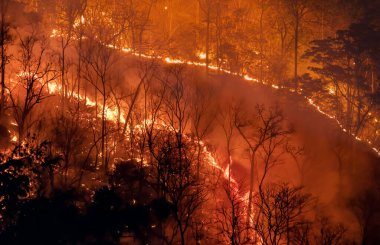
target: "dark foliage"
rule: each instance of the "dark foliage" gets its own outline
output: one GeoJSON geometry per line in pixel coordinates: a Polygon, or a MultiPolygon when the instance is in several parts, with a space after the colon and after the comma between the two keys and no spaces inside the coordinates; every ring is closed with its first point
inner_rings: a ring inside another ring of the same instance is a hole
{"type": "MultiPolygon", "coordinates": [[[[0,233],[0,244],[118,244],[122,236],[130,234],[136,239],[145,244],[152,237],[158,236],[157,225],[168,217],[172,213],[173,207],[163,199],[154,199],[146,202],[147,204],[130,203],[131,198],[125,198],[127,193],[132,194],[125,191],[120,191],[120,185],[116,188],[104,186],[96,191],[90,203],[86,203],[83,198],[86,194],[74,189],[64,191],[52,189],[48,195],[30,195],[35,187],[31,184],[35,179],[29,174],[29,170],[36,173],[35,166],[51,164],[52,160],[40,157],[43,151],[35,149],[17,148],[18,153],[7,158],[0,166],[0,190],[2,213],[2,229],[0,233]]],[[[127,164],[123,167],[119,167],[112,178],[113,183],[120,183],[114,178],[122,173],[134,180],[139,178],[138,172],[132,171],[133,167],[127,164]]]]}

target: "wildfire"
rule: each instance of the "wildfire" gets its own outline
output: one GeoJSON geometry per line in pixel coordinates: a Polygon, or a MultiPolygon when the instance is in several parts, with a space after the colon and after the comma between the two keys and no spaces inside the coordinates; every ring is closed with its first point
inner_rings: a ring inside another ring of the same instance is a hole
{"type": "MultiPolygon", "coordinates": [[[[238,191],[238,184],[232,175],[230,169],[229,170],[230,164],[224,170],[219,164],[208,149],[206,145],[203,141],[200,141],[199,144],[202,148],[202,153],[205,157],[207,163],[211,166],[215,168],[224,173],[225,179],[231,182],[231,187],[234,191],[238,191]],[[228,173],[228,175],[225,174],[228,173]]],[[[121,123],[125,123],[125,118],[121,115],[125,115],[125,112],[119,113],[116,108],[106,106],[105,111],[105,115],[106,119],[115,123],[119,120],[121,123]]],[[[58,84],[53,82],[47,85],[47,90],[49,94],[56,94],[62,92],[62,87],[58,84]]],[[[96,102],[87,97],[85,98],[81,95],[74,92],[74,93],[70,95],[77,99],[81,100],[85,100],[86,106],[95,106],[96,102]]],[[[133,127],[141,131],[148,125],[152,125],[153,121],[148,119],[133,127]]],[[[169,129],[175,131],[176,129],[171,128],[162,121],[161,121],[156,124],[159,129],[169,129]]],[[[17,136],[13,136],[12,141],[16,143],[18,139],[17,136]]],[[[167,62],[181,62],[178,60],[168,59],[167,62]]],[[[246,202],[248,199],[241,195],[240,199],[246,202]]],[[[190,140],[189,136],[185,135],[186,140],[190,140]]],[[[99,107],[102,109],[102,106],[99,107]]],[[[229,160],[232,162],[232,159],[229,160]]]]}
{"type": "MultiPolygon", "coordinates": [[[[142,57],[148,59],[162,59],[165,63],[172,64],[185,64],[193,66],[201,67],[205,67],[208,65],[204,62],[197,62],[188,60],[188,61],[176,58],[168,57],[163,57],[155,55],[151,55],[140,53],[134,52],[130,47],[119,48],[113,45],[106,45],[107,47],[112,48],[119,49],[124,52],[135,56],[142,57]]],[[[265,81],[261,81],[246,74],[240,74],[211,64],[208,66],[209,70],[222,72],[228,74],[242,77],[244,80],[257,83],[260,83],[264,85],[268,85],[265,81]]],[[[344,133],[349,132],[338,119],[334,116],[322,110],[319,105],[316,104],[313,99],[306,96],[303,96],[310,105],[315,108],[318,112],[327,117],[334,120],[344,133]]],[[[368,139],[364,140],[355,134],[351,134],[356,141],[362,142],[366,142],[380,157],[380,149],[373,146],[373,142],[368,139]]],[[[295,93],[302,94],[302,89],[295,91],[294,89],[276,85],[272,83],[271,87],[277,90],[281,89],[285,89],[291,92],[295,93]]],[[[51,37],[55,37],[59,35],[57,30],[53,29],[51,37]]],[[[196,55],[201,59],[205,58],[205,53],[200,52],[196,55]]],[[[334,89],[329,88],[329,94],[335,93],[334,89]]],[[[109,113],[109,117],[112,118],[116,115],[113,113],[109,113]]]]}
{"type": "MultiPolygon", "coordinates": [[[[239,200],[247,206],[248,202],[249,192],[247,192],[243,195],[240,194],[239,185],[238,181],[233,177],[230,167],[233,161],[231,155],[229,158],[229,164],[224,168],[221,166],[212,154],[208,149],[204,141],[200,140],[199,142],[194,142],[200,145],[202,154],[207,164],[216,169],[222,173],[225,180],[229,182],[229,187],[233,194],[237,196],[239,200]]],[[[168,130],[177,132],[177,130],[168,125],[163,121],[159,121],[154,124],[154,128],[168,130]]],[[[134,126],[140,133],[147,125],[151,125],[155,122],[149,119],[147,119],[134,126]]],[[[190,141],[191,141],[191,136],[184,134],[184,139],[190,141]]]]}

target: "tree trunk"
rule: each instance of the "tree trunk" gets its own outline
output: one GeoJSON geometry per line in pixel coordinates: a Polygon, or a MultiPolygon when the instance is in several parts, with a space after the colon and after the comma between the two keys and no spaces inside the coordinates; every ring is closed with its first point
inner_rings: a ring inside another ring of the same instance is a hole
{"type": "Polygon", "coordinates": [[[209,45],[210,39],[210,8],[208,5],[207,14],[207,19],[206,36],[206,71],[207,75],[209,71],[209,55],[210,43],[209,45]]]}
{"type": "Polygon", "coordinates": [[[249,195],[247,213],[247,219],[246,223],[247,233],[247,237],[249,234],[250,221],[252,210],[253,197],[254,185],[254,174],[255,156],[255,151],[252,151],[251,154],[253,155],[251,155],[250,174],[250,184],[249,195]]]}
{"type": "Polygon", "coordinates": [[[264,50],[264,45],[263,40],[264,42],[263,31],[263,25],[264,7],[264,0],[261,0],[261,6],[260,21],[260,43],[259,41],[260,47],[260,82],[263,82],[263,58],[264,60],[263,54],[264,50]]]}
{"type": "Polygon", "coordinates": [[[2,116],[5,108],[5,69],[6,61],[5,52],[4,43],[1,43],[1,50],[2,54],[1,61],[1,90],[0,107],[0,117],[2,116]]]}
{"type": "Polygon", "coordinates": [[[346,101],[347,105],[346,118],[346,126],[349,134],[350,133],[352,132],[352,111],[353,107],[352,102],[352,89],[350,84],[348,84],[347,89],[347,97],[346,101]]]}
{"type": "Polygon", "coordinates": [[[108,169],[107,151],[106,146],[106,119],[105,115],[106,111],[106,96],[105,85],[105,81],[102,82],[103,90],[103,96],[102,121],[102,130],[101,139],[102,137],[101,144],[102,161],[102,165],[103,163],[105,173],[107,173],[108,169]]]}
{"type": "Polygon", "coordinates": [[[0,35],[1,57],[1,84],[0,111],[0,117],[2,116],[5,108],[5,69],[6,63],[5,44],[6,34],[5,25],[4,14],[2,14],[0,35]]]}
{"type": "Polygon", "coordinates": [[[295,92],[298,92],[298,51],[299,27],[299,20],[297,16],[296,18],[295,28],[294,45],[294,86],[295,92]]]}
{"type": "Polygon", "coordinates": [[[65,53],[66,45],[64,45],[63,37],[61,37],[61,44],[62,52],[61,63],[62,61],[61,68],[61,72],[62,94],[62,115],[64,112],[65,103],[66,97],[66,91],[65,74],[65,53]]]}
{"type": "MultiPolygon", "coordinates": [[[[77,119],[79,123],[80,113],[80,93],[81,75],[81,61],[82,43],[82,31],[80,34],[79,40],[78,55],[77,80],[77,98],[78,96],[77,105],[77,119]]],[[[86,99],[85,102],[86,104],[86,99]]]]}

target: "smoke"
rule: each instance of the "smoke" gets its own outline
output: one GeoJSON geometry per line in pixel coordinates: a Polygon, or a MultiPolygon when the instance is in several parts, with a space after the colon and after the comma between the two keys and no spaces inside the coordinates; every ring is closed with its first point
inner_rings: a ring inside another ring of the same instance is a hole
{"type": "MultiPolygon", "coordinates": [[[[267,108],[278,106],[284,114],[286,127],[291,127],[294,131],[290,138],[290,144],[301,152],[296,159],[289,155],[284,154],[280,163],[270,170],[267,182],[281,183],[286,182],[296,185],[304,186],[304,191],[312,194],[317,201],[317,207],[314,216],[327,216],[337,223],[342,223],[350,230],[350,239],[358,239],[360,235],[358,221],[351,202],[368,191],[377,196],[377,187],[373,185],[375,181],[377,157],[368,146],[357,141],[342,131],[334,121],[324,116],[308,105],[304,98],[291,93],[282,92],[263,85],[253,84],[233,76],[225,75],[219,75],[203,76],[199,75],[191,77],[212,86],[213,95],[210,99],[210,106],[216,106],[220,113],[232,105],[240,106],[244,115],[253,114],[256,105],[262,105],[267,108]]],[[[247,147],[235,129],[231,145],[233,160],[232,172],[236,179],[248,184],[250,164],[248,157],[247,147]]],[[[228,162],[228,158],[226,150],[226,141],[221,125],[221,117],[220,114],[215,122],[214,130],[207,137],[207,141],[215,148],[215,152],[220,162],[226,166],[228,162]]],[[[193,73],[198,73],[198,69],[194,69],[193,73]]]]}
{"type": "MultiPolygon", "coordinates": [[[[229,161],[226,143],[226,138],[221,125],[228,114],[228,109],[232,107],[238,107],[244,115],[249,116],[254,114],[256,105],[262,105],[266,108],[271,108],[278,106],[283,112],[286,121],[284,126],[289,126],[295,130],[290,139],[290,144],[297,149],[302,149],[296,159],[285,153],[280,163],[270,170],[267,182],[286,182],[304,186],[305,190],[318,199],[318,211],[331,217],[337,222],[342,222],[357,234],[359,229],[351,205],[351,200],[359,197],[363,193],[374,190],[373,195],[377,194],[375,175],[379,170],[375,167],[378,159],[366,145],[359,143],[348,136],[331,120],[323,116],[308,105],[304,98],[296,95],[274,90],[268,86],[258,85],[230,75],[213,74],[208,77],[201,68],[187,68],[184,73],[189,87],[197,87],[207,94],[207,117],[214,118],[212,129],[206,136],[206,140],[212,147],[214,153],[221,164],[225,167],[229,161]]],[[[117,91],[125,91],[124,95],[131,95],[136,88],[141,78],[142,67],[144,63],[138,58],[125,57],[121,54],[112,68],[112,76],[110,80],[117,91]]],[[[232,172],[236,179],[248,185],[250,166],[246,144],[234,128],[230,147],[233,161],[232,172]]],[[[37,14],[28,12],[18,3],[12,2],[9,6],[9,13],[26,13],[21,15],[9,15],[10,22],[16,27],[40,23],[41,19],[37,14]]],[[[0,139],[4,139],[8,132],[0,126],[0,139]]],[[[157,69],[157,76],[164,72],[166,65],[157,69]]]]}

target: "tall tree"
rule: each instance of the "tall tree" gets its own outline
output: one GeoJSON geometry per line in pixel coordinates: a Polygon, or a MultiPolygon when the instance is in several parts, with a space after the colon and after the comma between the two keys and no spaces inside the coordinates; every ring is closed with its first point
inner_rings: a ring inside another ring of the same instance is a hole
{"type": "Polygon", "coordinates": [[[81,18],[84,12],[86,4],[86,0],[79,0],[81,1],[73,0],[62,0],[57,2],[58,13],[57,24],[59,32],[60,58],[62,89],[62,100],[63,104],[62,109],[64,112],[64,105],[67,98],[68,92],[68,81],[66,81],[67,70],[68,68],[67,54],[67,50],[75,36],[75,28],[80,26],[82,21],[81,18]]]}
{"type": "MultiPolygon", "coordinates": [[[[269,157],[273,154],[273,146],[270,142],[277,144],[278,138],[283,136],[289,134],[289,130],[282,126],[284,118],[281,111],[278,108],[266,110],[263,106],[257,105],[254,114],[250,117],[244,116],[244,112],[241,108],[236,110],[234,122],[236,128],[247,146],[249,152],[250,168],[250,177],[249,184],[250,182],[247,212],[247,229],[251,224],[253,199],[254,197],[254,186],[255,182],[259,183],[261,188],[263,179],[260,180],[255,178],[259,174],[255,173],[257,166],[257,155],[261,147],[270,154],[269,157]],[[269,148],[265,144],[269,141],[269,148]]],[[[265,168],[269,167],[270,162],[269,161],[265,168]]],[[[267,174],[267,170],[263,177],[267,174]]]]}
{"type": "Polygon", "coordinates": [[[300,34],[305,17],[309,10],[308,5],[309,0],[285,0],[286,5],[292,18],[293,25],[294,51],[294,88],[297,93],[298,90],[298,74],[299,52],[300,34]]]}
{"type": "Polygon", "coordinates": [[[6,100],[5,95],[6,89],[5,80],[6,66],[8,62],[9,57],[7,54],[7,47],[11,41],[10,28],[10,24],[8,20],[9,14],[9,8],[10,2],[9,0],[5,0],[0,2],[0,44],[1,64],[1,68],[0,95],[0,118],[3,114],[6,100]]]}
{"type": "Polygon", "coordinates": [[[214,17],[215,13],[214,12],[216,9],[216,0],[198,0],[199,2],[200,10],[202,11],[203,17],[203,21],[205,22],[206,26],[205,46],[205,50],[206,58],[205,56],[206,64],[206,72],[208,73],[209,69],[210,61],[211,39],[211,32],[212,22],[214,21],[214,17]]]}
{"type": "Polygon", "coordinates": [[[15,88],[12,88],[10,95],[13,110],[13,114],[18,126],[18,134],[19,142],[22,142],[26,132],[32,127],[35,122],[32,117],[35,108],[43,100],[49,96],[46,92],[47,85],[57,77],[57,74],[53,68],[48,51],[48,44],[46,38],[39,36],[33,30],[32,33],[20,38],[18,63],[19,63],[20,70],[18,74],[18,82],[15,88]]]}
{"type": "MultiPolygon", "coordinates": [[[[100,134],[101,162],[105,172],[108,172],[109,159],[108,144],[107,111],[109,110],[107,102],[110,97],[110,93],[109,88],[113,73],[112,70],[114,67],[117,60],[116,51],[103,45],[96,40],[90,40],[87,47],[83,58],[84,60],[85,78],[94,88],[96,108],[98,107],[98,94],[100,94],[100,104],[101,130],[100,134]]],[[[96,109],[95,116],[98,117],[98,110],[96,109]]]]}
{"type": "Polygon", "coordinates": [[[377,43],[380,39],[380,33],[372,26],[365,23],[352,24],[347,30],[338,31],[335,37],[327,38],[323,40],[316,40],[311,43],[312,47],[305,53],[305,57],[310,58],[315,65],[308,68],[326,81],[332,86],[338,103],[342,103],[343,107],[344,118],[340,118],[349,132],[356,135],[360,134],[367,121],[371,114],[378,92],[378,78],[372,74],[378,74],[378,69],[376,64],[380,61],[379,50],[377,43]]]}
{"type": "MultiPolygon", "coordinates": [[[[294,234],[300,230],[307,221],[304,219],[304,215],[308,207],[311,203],[311,199],[310,195],[302,193],[302,188],[290,186],[289,184],[283,184],[279,185],[271,184],[273,185],[268,185],[262,190],[262,194],[255,203],[256,210],[258,218],[257,224],[254,228],[262,244],[269,245],[288,244],[292,244],[296,243],[294,234]]],[[[308,244],[307,242],[300,244],[308,244]]]]}

